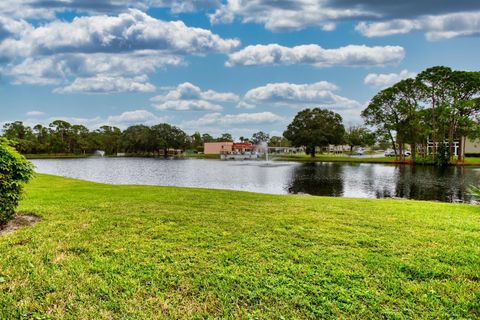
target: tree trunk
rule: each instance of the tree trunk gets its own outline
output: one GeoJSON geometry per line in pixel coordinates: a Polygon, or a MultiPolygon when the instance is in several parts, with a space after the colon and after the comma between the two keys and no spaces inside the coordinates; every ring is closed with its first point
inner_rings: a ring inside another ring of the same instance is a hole
{"type": "Polygon", "coordinates": [[[164,150],[164,158],[167,158],[168,156],[168,149],[166,148],[164,148],[163,152],[164,150]]]}
{"type": "Polygon", "coordinates": [[[310,150],[311,157],[314,158],[316,153],[316,147],[314,146],[315,147],[311,147],[310,150]]]}
{"type": "Polygon", "coordinates": [[[465,151],[466,139],[468,139],[464,136],[465,137],[461,137],[460,141],[459,150],[459,159],[458,157],[459,162],[464,162],[465,155],[465,151]]]}
{"type": "Polygon", "coordinates": [[[449,129],[448,138],[448,146],[450,161],[453,160],[454,156],[453,137],[454,139],[453,125],[450,125],[449,129]]]}
{"type": "Polygon", "coordinates": [[[397,153],[396,144],[392,134],[391,135],[391,131],[388,131],[389,136],[391,141],[393,150],[394,150],[395,155],[397,158],[397,153]]]}
{"type": "MultiPolygon", "coordinates": [[[[435,94],[433,94],[432,97],[432,125],[433,129],[432,136],[432,143],[433,141],[432,148],[432,156],[434,162],[436,158],[436,141],[437,143],[436,134],[436,121],[435,106],[436,100],[435,98],[435,94]]],[[[433,90],[435,90],[434,87],[433,90]]]]}
{"type": "Polygon", "coordinates": [[[416,143],[412,143],[414,144],[411,144],[411,163],[414,164],[415,164],[416,154],[416,143]]]}
{"type": "Polygon", "coordinates": [[[402,163],[404,160],[404,145],[402,141],[399,141],[399,159],[402,163]]]}

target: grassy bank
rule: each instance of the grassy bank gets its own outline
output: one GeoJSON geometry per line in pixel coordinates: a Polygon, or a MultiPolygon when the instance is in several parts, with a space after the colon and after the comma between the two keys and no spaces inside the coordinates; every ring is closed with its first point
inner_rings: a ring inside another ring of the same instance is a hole
{"type": "Polygon", "coordinates": [[[180,188],[103,185],[49,176],[39,175],[29,187],[20,209],[24,213],[36,212],[43,219],[38,224],[0,237],[0,314],[3,318],[108,319],[250,318],[255,319],[327,318],[378,319],[427,318],[479,318],[480,312],[480,208],[472,206],[423,202],[264,195],[238,192],[180,188]]]}
{"type": "Polygon", "coordinates": [[[395,163],[395,157],[374,157],[376,158],[368,157],[352,157],[343,155],[321,154],[317,154],[313,159],[310,155],[302,154],[293,154],[291,155],[272,155],[271,158],[280,161],[287,161],[310,162],[339,162],[362,163],[395,163]]]}
{"type": "Polygon", "coordinates": [[[32,160],[35,159],[70,159],[83,158],[87,158],[92,156],[91,154],[87,155],[81,154],[26,154],[25,157],[32,160]]]}

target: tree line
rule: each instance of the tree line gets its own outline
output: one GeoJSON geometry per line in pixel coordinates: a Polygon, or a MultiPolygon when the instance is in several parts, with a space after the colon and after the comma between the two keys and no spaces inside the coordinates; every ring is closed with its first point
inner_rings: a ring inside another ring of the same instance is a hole
{"type": "Polygon", "coordinates": [[[424,70],[415,77],[403,80],[390,87],[383,90],[373,97],[368,106],[362,113],[366,124],[375,128],[378,133],[388,136],[391,141],[392,147],[403,161],[405,144],[410,145],[413,160],[415,160],[419,150],[423,157],[431,157],[433,161],[439,164],[448,163],[454,156],[454,140],[460,141],[458,158],[461,162],[465,155],[465,143],[467,138],[475,139],[479,136],[480,94],[480,72],[456,71],[444,66],[437,66],[424,70]],[[428,152],[427,141],[431,142],[432,152],[428,152]]]}
{"type": "Polygon", "coordinates": [[[314,156],[316,148],[331,145],[348,144],[352,146],[375,142],[384,144],[387,140],[399,159],[404,160],[406,143],[411,147],[411,158],[414,163],[420,153],[423,160],[431,161],[440,165],[448,164],[454,156],[454,143],[456,139],[460,144],[458,157],[461,162],[465,155],[465,143],[467,138],[475,139],[480,136],[479,118],[480,114],[480,72],[455,71],[448,67],[438,66],[424,70],[415,77],[403,80],[390,87],[383,90],[374,96],[362,114],[366,126],[373,128],[373,133],[363,126],[345,129],[340,115],[332,111],[318,108],[300,111],[284,133],[285,137],[291,141],[294,146],[306,146],[308,153],[314,156]],[[428,149],[429,141],[431,146],[430,153],[428,149]]]}
{"type": "MultiPolygon", "coordinates": [[[[124,130],[113,126],[103,126],[93,131],[82,125],[75,125],[63,120],[55,120],[46,127],[40,124],[30,127],[19,121],[8,123],[3,126],[3,137],[13,142],[17,150],[23,154],[92,154],[98,150],[102,150],[108,155],[115,155],[119,153],[125,153],[139,155],[167,155],[170,149],[184,150],[189,149],[195,152],[202,152],[205,142],[234,141],[231,133],[225,133],[215,137],[207,133],[202,134],[199,132],[189,135],[179,128],[165,123],[152,126],[140,125],[133,125],[124,130]]],[[[273,146],[288,146],[289,142],[282,137],[272,137],[261,131],[256,133],[250,138],[239,137],[241,141],[256,144],[266,141],[273,146]]]]}
{"type": "MultiPolygon", "coordinates": [[[[333,111],[319,108],[301,110],[286,129],[282,137],[276,136],[272,137],[261,131],[256,133],[250,138],[240,137],[240,141],[256,144],[267,142],[270,147],[305,147],[308,154],[315,156],[316,150],[333,145],[349,145],[351,152],[355,146],[371,146],[376,144],[383,148],[392,147],[399,160],[404,160],[406,145],[410,145],[412,161],[420,157],[442,165],[448,163],[454,156],[454,141],[460,141],[458,160],[463,160],[465,153],[465,142],[467,138],[475,139],[480,136],[479,118],[480,114],[480,72],[456,71],[444,66],[437,66],[424,70],[415,77],[403,80],[388,88],[382,90],[374,96],[361,114],[364,120],[364,125],[345,128],[342,117],[333,111]]],[[[219,141],[234,141],[231,133],[225,133],[215,138],[208,133],[202,134],[198,132],[190,136],[179,128],[165,123],[152,126],[140,125],[131,126],[124,130],[111,126],[103,126],[96,130],[91,131],[83,125],[74,125],[62,120],[55,120],[49,126],[37,125],[31,128],[20,122],[6,123],[3,128],[3,136],[15,142],[17,149],[24,154],[90,154],[97,150],[104,150],[108,156],[119,153],[140,154],[166,154],[169,149],[189,149],[195,152],[203,152],[203,143],[219,141]]]]}

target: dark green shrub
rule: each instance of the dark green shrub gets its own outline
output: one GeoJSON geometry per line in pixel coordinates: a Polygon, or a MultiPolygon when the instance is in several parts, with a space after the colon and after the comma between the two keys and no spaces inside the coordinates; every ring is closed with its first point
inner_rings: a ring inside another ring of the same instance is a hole
{"type": "Polygon", "coordinates": [[[0,138],[0,225],[4,224],[12,218],[22,194],[24,184],[30,181],[33,175],[33,165],[23,156],[16,151],[13,147],[9,145],[8,141],[0,138]]]}
{"type": "Polygon", "coordinates": [[[445,143],[440,143],[437,148],[437,150],[435,162],[438,167],[444,167],[449,165],[450,161],[450,151],[448,145],[445,143]]]}

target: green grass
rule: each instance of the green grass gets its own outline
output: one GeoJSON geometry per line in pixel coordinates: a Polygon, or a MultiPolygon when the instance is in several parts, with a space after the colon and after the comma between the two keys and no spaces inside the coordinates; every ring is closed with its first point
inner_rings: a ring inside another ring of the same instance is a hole
{"type": "Polygon", "coordinates": [[[81,158],[85,158],[90,157],[93,155],[91,154],[65,154],[61,153],[63,154],[27,154],[24,156],[28,159],[64,159],[81,158]]]}
{"type": "Polygon", "coordinates": [[[49,176],[40,175],[29,185],[20,212],[36,212],[43,220],[31,227],[0,237],[0,318],[57,319],[201,319],[208,318],[247,319],[340,318],[363,319],[458,319],[480,318],[480,208],[473,206],[427,202],[263,195],[239,192],[181,188],[134,186],[111,186],[49,176]]]}

